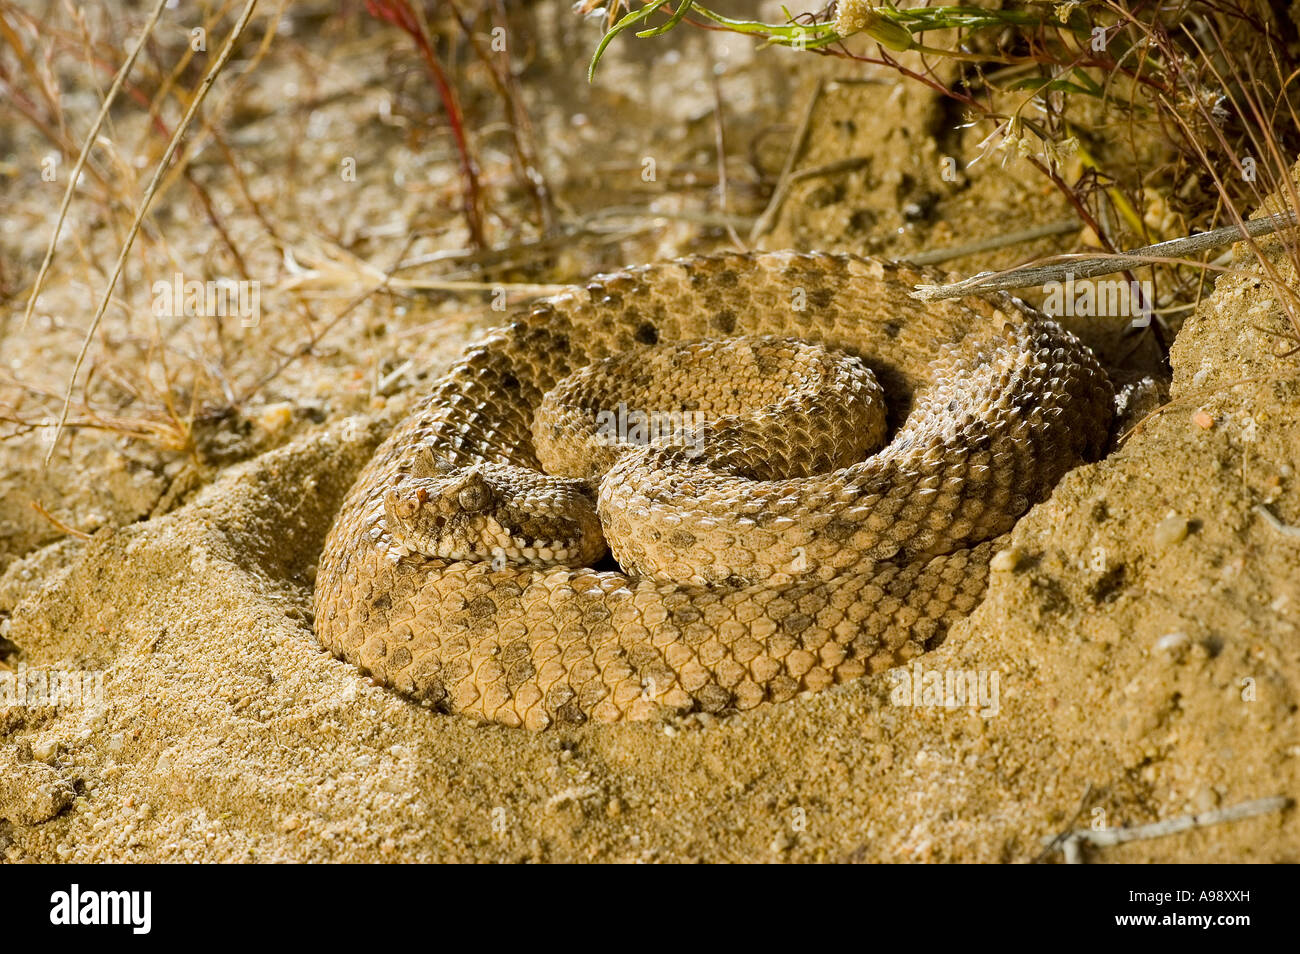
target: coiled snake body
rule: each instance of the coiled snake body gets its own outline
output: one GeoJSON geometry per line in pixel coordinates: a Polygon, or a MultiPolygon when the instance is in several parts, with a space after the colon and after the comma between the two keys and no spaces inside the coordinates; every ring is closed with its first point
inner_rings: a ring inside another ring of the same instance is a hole
{"type": "Polygon", "coordinates": [[[982,598],[996,540],[1071,467],[1101,453],[1111,419],[1112,386],[1087,347],[1033,310],[1008,296],[922,304],[906,293],[931,274],[845,254],[754,253],[704,257],[629,269],[542,302],[474,344],[385,441],[354,484],[326,541],[316,582],[316,630],[324,645],[384,683],[443,709],[536,729],[563,722],[646,718],[665,711],[746,709],[897,665],[931,647],[982,598]],[[596,438],[595,422],[630,409],[674,414],[675,434],[642,448],[596,438]],[[832,398],[849,390],[852,409],[839,415],[832,398]]]}

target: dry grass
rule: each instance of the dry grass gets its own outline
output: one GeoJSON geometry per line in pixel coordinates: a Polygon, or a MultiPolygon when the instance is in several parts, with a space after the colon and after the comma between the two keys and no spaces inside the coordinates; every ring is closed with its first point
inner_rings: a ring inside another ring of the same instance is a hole
{"type": "MultiPolygon", "coordinates": [[[[508,268],[601,234],[591,218],[563,218],[542,172],[541,151],[519,89],[515,52],[496,48],[494,31],[513,16],[502,0],[464,0],[433,6],[402,0],[368,0],[364,7],[224,1],[192,23],[157,8],[129,13],[110,5],[49,4],[62,15],[41,19],[10,0],[0,0],[0,111],[21,126],[23,174],[54,156],[59,224],[39,237],[46,258],[33,276],[12,265],[0,266],[0,293],[24,305],[20,324],[48,336],[51,361],[6,368],[0,378],[0,437],[64,428],[104,430],[204,464],[206,427],[270,399],[281,377],[328,349],[327,337],[346,320],[381,321],[375,302],[430,295],[532,295],[552,290],[546,283],[512,280],[508,268]],[[390,235],[357,204],[358,227],[330,216],[347,156],[321,156],[312,127],[317,107],[376,96],[384,102],[385,121],[459,173],[427,187],[424,217],[390,235]],[[188,281],[256,283],[265,320],[249,326],[195,309],[171,317],[153,315],[154,285],[179,273],[188,281]],[[360,38],[350,52],[381,64],[382,84],[323,62],[293,35],[302,29],[360,38]],[[274,176],[260,175],[250,146],[268,127],[288,143],[274,176]],[[278,99],[268,95],[267,55],[277,49],[275,82],[297,87],[278,99]],[[504,131],[505,148],[484,168],[487,130],[504,131]],[[92,103],[68,90],[95,90],[92,103]]],[[[1296,30],[1257,0],[1189,0],[1175,5],[1083,0],[1063,25],[1050,5],[1032,3],[980,15],[1007,18],[1000,31],[960,26],[914,34],[910,50],[878,44],[875,33],[811,45],[809,55],[838,56],[848,64],[884,65],[959,102],[969,123],[984,127],[984,161],[1025,162],[1062,191],[1100,249],[1111,251],[1233,222],[1275,190],[1300,210],[1290,171],[1300,140],[1293,93],[1296,70],[1285,38],[1296,30]],[[1098,52],[1078,28],[1079,17],[1105,26],[1108,46],[1098,52]]],[[[1217,258],[1152,266],[1159,315],[1181,317],[1204,294],[1217,258]]],[[[1291,333],[1279,337],[1278,354],[1300,352],[1300,305],[1291,276],[1267,269],[1290,313],[1291,333]]],[[[729,29],[677,4],[660,5],[659,21],[729,29]]],[[[740,242],[725,208],[726,166],[720,100],[715,115],[723,224],[740,242]]],[[[836,11],[831,8],[796,13],[788,27],[829,30],[836,11]]],[[[609,22],[636,4],[606,4],[609,22]]],[[[1283,235],[1292,264],[1300,274],[1296,242],[1283,235]]],[[[377,365],[368,374],[373,394],[384,374],[377,365]]]]}
{"type": "Polygon", "coordinates": [[[505,293],[516,298],[549,290],[546,285],[476,279],[474,255],[536,241],[554,232],[557,217],[508,55],[482,42],[493,22],[510,22],[500,0],[442,5],[438,19],[400,0],[369,3],[370,10],[246,0],[216,4],[203,14],[165,12],[161,2],[144,12],[55,1],[47,18],[8,0],[0,0],[0,111],[14,127],[15,183],[48,165],[48,189],[60,206],[53,229],[39,221],[43,260],[34,275],[0,271],[0,292],[23,308],[21,319],[0,321],[0,335],[24,333],[49,363],[25,360],[0,371],[0,438],[43,432],[51,455],[61,429],[107,431],[204,464],[206,424],[231,420],[266,398],[283,374],[322,348],[325,337],[375,296],[505,293]],[[386,122],[430,143],[433,155],[449,140],[461,158],[461,186],[431,188],[431,211],[444,208],[431,247],[464,251],[413,275],[407,253],[431,231],[386,236],[335,232],[322,196],[334,182],[350,183],[346,156],[330,164],[311,152],[313,112],[319,105],[381,99],[386,122]],[[177,276],[222,290],[230,282],[256,286],[262,322],[191,308],[174,315],[155,315],[156,285],[177,276]],[[306,28],[356,36],[389,89],[377,88],[372,76],[327,68],[292,32],[306,28]],[[242,146],[270,122],[289,141],[273,178],[255,174],[267,152],[242,146]],[[481,170],[475,140],[483,127],[506,130],[510,158],[481,170]],[[409,86],[421,65],[441,76],[440,97],[409,86]],[[294,86],[296,95],[269,100],[267,88],[277,82],[294,86]],[[392,23],[414,32],[415,49],[404,49],[392,23]],[[259,74],[272,47],[277,50],[275,79],[259,74]],[[456,266],[458,277],[442,278],[446,266],[456,266]],[[471,100],[474,114],[463,113],[460,100],[471,100]],[[444,70],[438,49],[455,62],[444,70]],[[468,98],[454,86],[473,83],[468,98]]]}

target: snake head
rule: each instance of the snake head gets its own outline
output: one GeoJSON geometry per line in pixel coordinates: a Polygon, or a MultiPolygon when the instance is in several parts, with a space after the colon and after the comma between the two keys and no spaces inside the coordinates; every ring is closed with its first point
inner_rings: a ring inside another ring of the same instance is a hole
{"type": "Polygon", "coordinates": [[[593,502],[574,482],[540,475],[523,469],[501,465],[482,464],[452,469],[431,477],[407,477],[385,493],[385,512],[389,534],[405,550],[443,560],[583,564],[598,559],[606,550],[593,502]]]}

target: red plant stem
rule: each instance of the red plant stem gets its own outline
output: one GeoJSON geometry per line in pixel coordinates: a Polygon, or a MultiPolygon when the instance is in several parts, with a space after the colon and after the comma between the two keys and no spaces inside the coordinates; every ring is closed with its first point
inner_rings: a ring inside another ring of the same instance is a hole
{"type": "Polygon", "coordinates": [[[468,145],[463,119],[455,94],[437,57],[427,33],[408,0],[366,0],[366,8],[371,15],[396,25],[413,38],[440,96],[458,152],[461,167],[465,218],[472,244],[479,249],[487,246],[483,229],[478,168],[468,145]]]}

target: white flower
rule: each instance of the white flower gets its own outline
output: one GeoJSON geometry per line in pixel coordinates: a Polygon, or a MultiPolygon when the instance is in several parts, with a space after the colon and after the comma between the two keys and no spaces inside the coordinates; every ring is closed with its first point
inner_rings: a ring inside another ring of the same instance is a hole
{"type": "Polygon", "coordinates": [[[838,0],[835,22],[835,32],[842,37],[847,37],[861,31],[872,21],[873,13],[872,7],[867,0],[838,0]]]}

